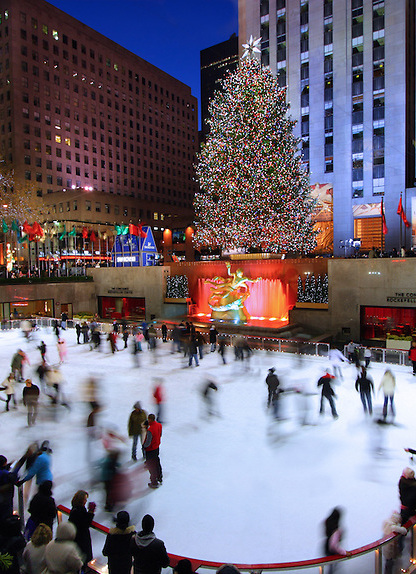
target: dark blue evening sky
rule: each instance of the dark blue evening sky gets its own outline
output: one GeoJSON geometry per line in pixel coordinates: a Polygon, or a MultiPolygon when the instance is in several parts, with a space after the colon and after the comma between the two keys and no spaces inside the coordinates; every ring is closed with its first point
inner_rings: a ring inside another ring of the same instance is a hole
{"type": "Polygon", "coordinates": [[[238,33],[238,0],[49,0],[50,3],[84,23],[183,82],[191,87],[193,95],[200,99],[200,54],[201,50],[228,39],[232,33],[238,33]]]}

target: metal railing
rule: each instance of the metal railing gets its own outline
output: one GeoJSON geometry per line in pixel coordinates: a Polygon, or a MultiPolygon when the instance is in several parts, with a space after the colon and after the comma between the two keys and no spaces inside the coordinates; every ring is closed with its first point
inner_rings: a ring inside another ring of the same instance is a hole
{"type": "MultiPolygon", "coordinates": [[[[382,574],[382,549],[385,545],[402,536],[396,533],[377,540],[371,543],[348,552],[347,556],[339,555],[327,557],[322,557],[295,562],[249,564],[243,563],[233,563],[240,571],[258,574],[264,571],[271,572],[293,572],[317,567],[319,574],[324,574],[326,566],[343,561],[353,562],[364,556],[373,554],[373,567],[370,571],[367,566],[365,570],[366,574],[382,574]]],[[[205,570],[217,570],[224,562],[209,561],[168,553],[171,566],[175,566],[180,559],[187,558],[191,562],[193,570],[201,573],[205,570]]],[[[416,516],[410,519],[404,526],[410,531],[411,536],[410,549],[409,568],[403,572],[410,574],[416,567],[416,561],[414,553],[416,549],[416,516]]],[[[106,573],[106,565],[95,557],[89,564],[90,568],[98,574],[106,573]]],[[[91,528],[103,534],[108,534],[109,528],[97,522],[92,521],[91,528]]],[[[62,514],[69,514],[70,509],[62,505],[58,505],[58,521],[62,520],[62,514]]],[[[362,571],[357,563],[353,571],[358,572],[362,571]]]]}
{"type": "MultiPolygon", "coordinates": [[[[370,361],[377,363],[387,363],[396,365],[401,366],[409,366],[411,362],[408,356],[408,351],[404,350],[389,349],[376,347],[369,347],[371,352],[371,356],[370,361]]],[[[361,362],[365,361],[364,355],[364,351],[365,347],[357,346],[359,353],[359,357],[361,362]]],[[[347,347],[345,344],[344,349],[344,354],[346,357],[348,356],[347,347]]]]}
{"type": "MultiPolygon", "coordinates": [[[[237,340],[243,338],[249,345],[251,349],[255,349],[311,356],[327,357],[330,347],[329,343],[308,341],[293,339],[286,339],[274,337],[263,337],[250,335],[246,336],[238,333],[225,333],[221,335],[225,340],[227,346],[234,346],[237,340]]],[[[408,357],[408,351],[375,347],[371,347],[371,361],[377,363],[387,363],[400,366],[409,366],[411,363],[408,357]]],[[[49,317],[38,317],[27,319],[39,328],[52,328],[56,320],[60,325],[60,319],[49,317]]],[[[1,330],[19,329],[22,319],[1,320],[1,330]]],[[[107,332],[112,323],[97,322],[97,328],[101,333],[107,332]]],[[[68,328],[73,328],[76,322],[82,322],[82,319],[70,319],[67,324],[68,328]]],[[[364,362],[364,351],[365,347],[358,346],[359,352],[360,360],[364,362]]],[[[157,324],[156,329],[158,338],[162,338],[161,329],[157,324]]],[[[198,328],[198,330],[208,337],[208,329],[198,328]]],[[[348,357],[347,348],[345,344],[344,349],[344,355],[348,357]]],[[[168,328],[168,337],[170,337],[172,330],[168,328]]]]}

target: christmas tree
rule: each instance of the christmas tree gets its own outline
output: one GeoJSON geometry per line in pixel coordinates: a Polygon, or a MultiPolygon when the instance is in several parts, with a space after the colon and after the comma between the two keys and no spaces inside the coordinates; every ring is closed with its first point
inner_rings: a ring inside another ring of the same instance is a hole
{"type": "Polygon", "coordinates": [[[294,123],[289,116],[285,89],[280,88],[277,80],[268,69],[262,67],[256,58],[258,40],[250,40],[238,70],[228,75],[222,83],[222,91],[217,92],[210,105],[210,134],[199,156],[196,170],[201,189],[195,198],[196,223],[195,246],[214,246],[222,248],[259,248],[265,251],[278,252],[293,250],[303,252],[312,250],[316,244],[311,219],[313,203],[310,197],[308,175],[302,170],[299,149],[299,140],[293,136],[294,123]]]}

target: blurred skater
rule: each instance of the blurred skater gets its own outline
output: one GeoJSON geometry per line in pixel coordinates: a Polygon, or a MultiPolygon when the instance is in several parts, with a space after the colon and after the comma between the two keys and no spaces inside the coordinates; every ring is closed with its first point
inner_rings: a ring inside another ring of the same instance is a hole
{"type": "Polygon", "coordinates": [[[217,385],[211,380],[207,379],[204,384],[202,390],[202,397],[205,404],[206,413],[209,417],[214,415],[218,415],[218,411],[214,409],[214,405],[213,392],[219,391],[217,385]]]}
{"type": "Polygon", "coordinates": [[[270,408],[272,404],[272,399],[276,390],[280,383],[278,378],[275,372],[275,368],[271,367],[266,378],[266,383],[268,390],[267,407],[270,408]]]}
{"type": "Polygon", "coordinates": [[[341,368],[344,362],[345,363],[349,364],[349,361],[347,359],[339,349],[334,347],[329,350],[328,357],[330,362],[333,369],[334,375],[343,381],[342,369],[341,368]]]}
{"type": "Polygon", "coordinates": [[[394,375],[391,370],[392,369],[387,368],[384,373],[379,386],[379,391],[382,390],[384,396],[383,411],[383,420],[385,421],[387,417],[388,411],[388,404],[390,401],[390,410],[392,418],[396,417],[395,416],[394,397],[396,385],[396,380],[394,375]]]}
{"type": "Polygon", "coordinates": [[[317,386],[322,388],[321,394],[320,409],[320,415],[324,415],[324,398],[328,401],[330,405],[332,415],[335,420],[338,416],[335,405],[334,397],[336,396],[334,391],[332,387],[332,383],[335,378],[327,369],[325,373],[318,381],[317,386]]]}
{"type": "Polygon", "coordinates": [[[133,461],[137,461],[137,446],[140,439],[140,448],[141,446],[144,432],[143,428],[143,424],[147,419],[147,415],[146,411],[142,409],[141,404],[138,400],[134,405],[133,410],[129,416],[128,425],[128,433],[129,437],[132,437],[132,452],[131,457],[133,461]]]}
{"type": "Polygon", "coordinates": [[[155,378],[154,381],[155,384],[153,392],[153,396],[156,407],[156,420],[163,425],[164,399],[165,399],[164,394],[164,382],[162,378],[155,378]]]}
{"type": "Polygon", "coordinates": [[[63,338],[59,338],[57,342],[57,348],[59,359],[59,363],[61,364],[66,360],[67,354],[67,347],[66,342],[63,338]]]}
{"type": "Polygon", "coordinates": [[[367,374],[366,367],[361,367],[361,374],[357,378],[355,383],[355,387],[356,391],[360,393],[360,396],[364,411],[365,414],[370,413],[368,414],[372,415],[372,395],[374,392],[374,385],[372,379],[367,374]]]}
{"type": "Polygon", "coordinates": [[[5,411],[9,411],[9,405],[12,401],[14,406],[12,407],[17,410],[17,405],[15,395],[15,378],[14,373],[10,373],[8,377],[4,380],[0,389],[1,390],[5,391],[6,397],[6,402],[5,411]]]}
{"type": "MultiPolygon", "coordinates": [[[[349,554],[341,545],[341,541],[343,536],[343,531],[340,526],[340,522],[342,513],[340,508],[336,507],[331,513],[325,521],[325,535],[326,539],[325,544],[325,556],[331,556],[338,555],[345,556],[349,554]]],[[[329,564],[328,573],[333,574],[338,570],[338,563],[334,562],[329,564]]]]}

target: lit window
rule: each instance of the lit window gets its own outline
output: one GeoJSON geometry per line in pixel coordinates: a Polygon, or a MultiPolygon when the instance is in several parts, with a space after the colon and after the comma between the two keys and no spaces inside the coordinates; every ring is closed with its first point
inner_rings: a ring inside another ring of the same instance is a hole
{"type": "Polygon", "coordinates": [[[57,41],[59,40],[59,35],[57,30],[53,30],[52,33],[53,38],[57,41]]]}
{"type": "Polygon", "coordinates": [[[48,26],[44,24],[42,26],[42,31],[46,36],[48,33],[48,26]]]}
{"type": "Polygon", "coordinates": [[[71,139],[69,138],[65,138],[65,143],[68,147],[69,146],[71,145],[71,139]]]}
{"type": "Polygon", "coordinates": [[[55,137],[55,142],[57,143],[61,143],[62,139],[61,136],[57,135],[55,137]]]}
{"type": "Polygon", "coordinates": [[[154,212],[153,220],[154,218],[154,220],[158,220],[158,213],[156,212],[154,212]]]}

